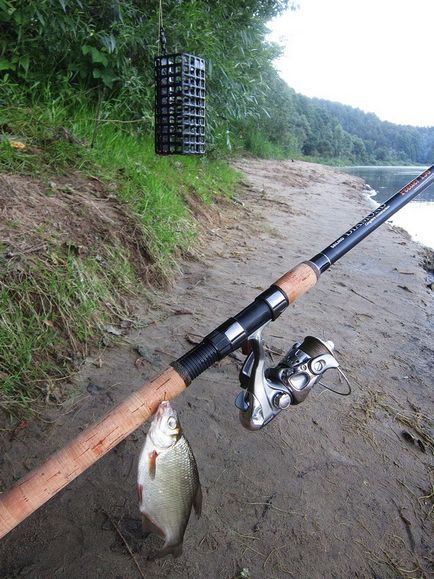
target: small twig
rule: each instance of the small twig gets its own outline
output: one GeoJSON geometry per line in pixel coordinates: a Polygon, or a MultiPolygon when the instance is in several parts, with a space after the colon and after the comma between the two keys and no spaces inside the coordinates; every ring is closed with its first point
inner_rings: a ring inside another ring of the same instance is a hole
{"type": "Polygon", "coordinates": [[[139,565],[137,560],[128,543],[118,526],[112,518],[106,511],[102,509],[102,511],[107,517],[123,542],[135,564],[142,578],[142,579],[146,579],[146,577],[143,572],[139,565]]]}
{"type": "Polygon", "coordinates": [[[268,508],[266,510],[271,509],[281,513],[289,515],[295,515],[293,514],[305,516],[304,515],[304,513],[297,511],[287,511],[279,508],[271,504],[267,501],[268,502],[251,502],[247,501],[246,504],[253,505],[257,505],[257,506],[261,505],[268,508]]]}
{"type": "Polygon", "coordinates": [[[216,485],[216,484],[223,475],[228,469],[230,467],[226,467],[218,476],[214,482],[209,485],[209,489],[210,488],[216,485]]]}
{"type": "Polygon", "coordinates": [[[288,547],[285,545],[284,545],[280,547],[276,547],[272,549],[266,558],[263,564],[263,568],[265,571],[265,568],[270,558],[274,553],[288,547]]]}
{"type": "Polygon", "coordinates": [[[399,273],[399,274],[406,275],[415,275],[415,273],[414,272],[402,271],[401,271],[396,268],[393,269],[399,273]]]}
{"type": "Polygon", "coordinates": [[[269,346],[265,346],[265,351],[270,354],[274,354],[280,356],[285,352],[282,349],[278,348],[274,348],[269,346]]]}
{"type": "Polygon", "coordinates": [[[372,304],[376,305],[374,301],[370,300],[370,299],[354,290],[355,289],[350,288],[350,292],[351,291],[360,297],[364,299],[372,304]]]}
{"type": "Polygon", "coordinates": [[[147,120],[145,119],[126,120],[112,119],[106,119],[96,118],[94,119],[88,119],[91,121],[96,121],[99,123],[103,122],[107,122],[123,124],[140,123],[147,122],[147,120]]]}
{"type": "Polygon", "coordinates": [[[216,236],[219,237],[219,238],[224,240],[225,238],[221,235],[219,233],[218,234],[216,230],[210,230],[211,233],[216,236]]]}
{"type": "Polygon", "coordinates": [[[194,315],[194,312],[190,310],[186,309],[173,309],[171,310],[173,315],[194,315]]]}
{"type": "Polygon", "coordinates": [[[153,351],[156,353],[162,354],[169,357],[169,358],[173,358],[174,356],[174,354],[169,353],[164,350],[160,349],[161,348],[157,348],[153,351]]]}
{"type": "Polygon", "coordinates": [[[21,251],[12,252],[8,252],[6,255],[7,258],[12,258],[17,256],[35,252],[40,250],[42,249],[46,249],[47,245],[44,243],[39,245],[28,248],[21,251]]]}
{"type": "Polygon", "coordinates": [[[250,546],[245,544],[240,541],[240,542],[245,548],[242,555],[243,557],[247,549],[248,550],[249,550],[264,558],[265,558],[265,554],[264,554],[250,546]]]}

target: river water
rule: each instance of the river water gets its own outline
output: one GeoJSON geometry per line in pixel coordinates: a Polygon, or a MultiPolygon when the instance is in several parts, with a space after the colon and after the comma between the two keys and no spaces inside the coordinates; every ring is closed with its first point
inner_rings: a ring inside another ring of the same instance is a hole
{"type": "MultiPolygon", "coordinates": [[[[372,189],[369,194],[373,204],[376,208],[423,171],[425,167],[401,166],[403,167],[354,166],[341,168],[346,172],[361,177],[372,189]]],[[[414,240],[434,250],[434,183],[421,194],[395,214],[390,221],[394,224],[406,230],[414,240]]]]}

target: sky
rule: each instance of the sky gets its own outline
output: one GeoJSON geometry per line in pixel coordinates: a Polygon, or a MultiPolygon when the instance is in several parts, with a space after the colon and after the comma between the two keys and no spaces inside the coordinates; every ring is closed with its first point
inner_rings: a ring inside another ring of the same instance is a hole
{"type": "Polygon", "coordinates": [[[275,63],[282,77],[295,91],[310,97],[317,97],[349,105],[367,112],[374,112],[380,119],[399,124],[422,126],[434,126],[434,77],[433,73],[434,41],[434,0],[296,0],[300,7],[297,11],[289,11],[275,19],[268,25],[271,31],[270,38],[285,46],[284,55],[275,63]]]}

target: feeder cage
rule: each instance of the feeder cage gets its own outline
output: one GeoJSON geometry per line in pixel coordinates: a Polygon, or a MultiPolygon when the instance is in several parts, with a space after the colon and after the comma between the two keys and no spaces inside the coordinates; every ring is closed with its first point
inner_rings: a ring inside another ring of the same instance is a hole
{"type": "Polygon", "coordinates": [[[164,155],[178,154],[189,155],[199,155],[205,153],[205,61],[201,58],[187,53],[156,56],[155,63],[155,149],[157,154],[164,155]]]}

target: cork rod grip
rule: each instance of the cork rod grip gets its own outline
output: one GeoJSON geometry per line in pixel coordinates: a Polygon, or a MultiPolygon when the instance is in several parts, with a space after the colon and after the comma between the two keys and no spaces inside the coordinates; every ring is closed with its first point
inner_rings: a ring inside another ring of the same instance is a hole
{"type": "Polygon", "coordinates": [[[279,287],[287,296],[289,303],[293,302],[299,297],[315,285],[319,277],[319,273],[313,264],[306,262],[302,262],[278,279],[273,285],[279,287]]]}
{"type": "Polygon", "coordinates": [[[0,539],[58,492],[136,429],[155,412],[161,401],[172,399],[180,394],[186,387],[184,381],[173,368],[168,368],[152,380],[146,383],[98,421],[82,432],[66,446],[55,453],[43,464],[18,481],[14,487],[0,496],[0,539]]]}

